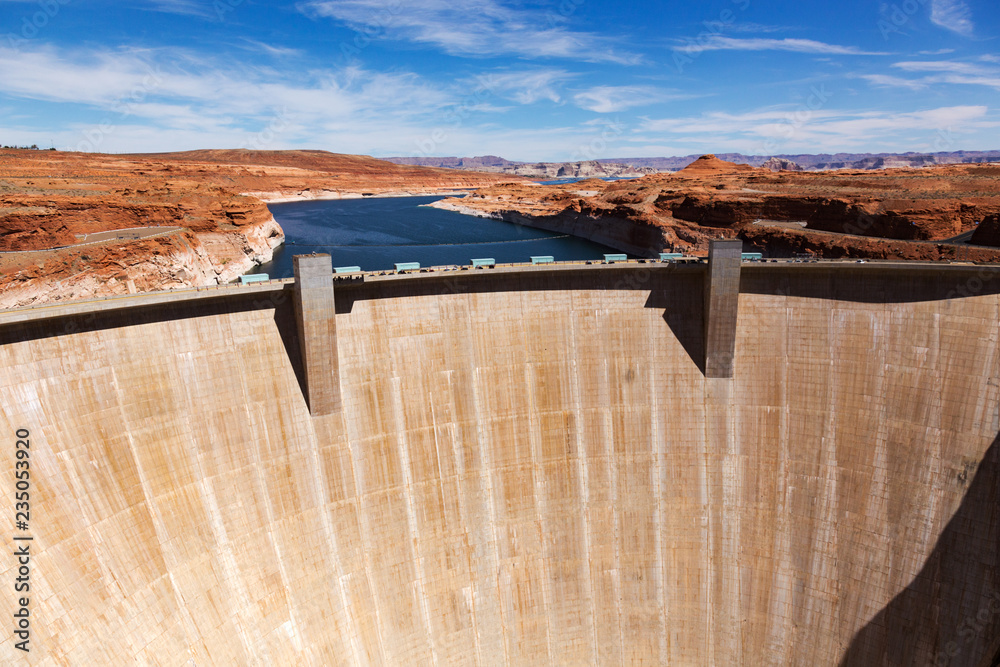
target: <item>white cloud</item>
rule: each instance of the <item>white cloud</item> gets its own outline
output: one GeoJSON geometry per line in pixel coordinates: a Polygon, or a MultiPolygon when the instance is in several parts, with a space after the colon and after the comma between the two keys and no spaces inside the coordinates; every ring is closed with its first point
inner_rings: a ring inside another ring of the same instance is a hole
{"type": "Polygon", "coordinates": [[[182,15],[197,16],[203,18],[222,18],[219,14],[213,7],[212,3],[204,2],[200,2],[197,0],[148,0],[155,11],[182,15]]]}
{"type": "Polygon", "coordinates": [[[303,55],[301,50],[286,47],[275,46],[247,38],[242,38],[242,41],[249,45],[248,49],[262,53],[274,57],[295,57],[303,55]]]}
{"type": "MultiPolygon", "coordinates": [[[[159,110],[159,115],[174,114],[176,127],[166,128],[138,123],[120,123],[107,133],[96,148],[108,152],[141,152],[236,147],[263,136],[267,139],[260,148],[320,148],[337,152],[377,155],[471,155],[492,154],[525,161],[552,161],[646,155],[655,156],[737,151],[748,153],[918,151],[941,150],[939,138],[943,131],[956,146],[965,141],[968,148],[986,148],[1000,123],[984,106],[956,106],[905,113],[821,110],[800,116],[792,109],[766,109],[743,113],[716,112],[673,119],[648,120],[640,124],[596,124],[580,127],[553,126],[528,129],[514,129],[468,123],[454,128],[446,125],[440,128],[403,118],[391,123],[360,123],[341,114],[322,123],[292,113],[280,120],[274,133],[261,132],[271,118],[265,116],[253,130],[226,124],[221,116],[207,123],[197,118],[198,108],[192,108],[188,117],[175,108],[159,110]]],[[[0,127],[8,143],[48,145],[51,138],[60,149],[75,148],[94,126],[80,124],[51,131],[15,124],[6,116],[0,127]]]]}
{"type": "Polygon", "coordinates": [[[285,109],[303,128],[331,123],[373,127],[403,125],[420,120],[432,123],[453,100],[453,96],[412,74],[371,72],[355,68],[332,71],[297,72],[286,78],[269,70],[241,67],[235,71],[210,61],[201,62],[183,53],[96,52],[64,54],[48,49],[17,51],[0,47],[0,88],[7,97],[89,106],[95,114],[104,116],[106,125],[146,122],[162,131],[187,130],[243,132],[271,120],[278,109],[285,109]]]}
{"type": "Polygon", "coordinates": [[[877,86],[890,87],[897,87],[908,88],[912,90],[918,90],[926,88],[928,84],[922,80],[916,79],[906,79],[889,75],[873,74],[869,75],[861,75],[860,78],[864,79],[877,86]]]}
{"type": "Polygon", "coordinates": [[[719,146],[748,153],[771,154],[796,151],[812,153],[820,152],[894,150],[930,150],[938,133],[946,130],[952,135],[972,135],[1000,126],[1000,122],[991,118],[987,107],[979,105],[945,107],[911,112],[784,109],[767,109],[739,114],[716,112],[686,118],[646,119],[639,131],[659,134],[658,140],[677,143],[686,141],[706,149],[718,150],[719,146]]]}
{"type": "Polygon", "coordinates": [[[795,29],[788,26],[774,25],[770,25],[748,22],[742,23],[734,23],[721,26],[726,32],[747,33],[766,33],[783,32],[795,29]]]}
{"type": "Polygon", "coordinates": [[[545,100],[557,103],[562,101],[558,88],[562,83],[576,76],[564,70],[547,68],[543,69],[494,71],[484,73],[472,80],[467,81],[467,86],[478,92],[480,96],[495,95],[525,105],[545,100]]]}
{"type": "Polygon", "coordinates": [[[972,13],[968,6],[961,0],[931,0],[931,19],[933,23],[948,30],[964,36],[972,36],[974,29],[974,25],[972,21],[972,13]]]}
{"type": "MultiPolygon", "coordinates": [[[[662,132],[693,135],[708,134],[731,135],[735,133],[743,133],[759,134],[758,128],[766,127],[774,123],[784,122],[791,123],[795,122],[795,111],[780,109],[765,109],[757,111],[735,114],[727,112],[710,112],[700,116],[657,119],[645,119],[640,128],[645,131],[662,132]]],[[[831,117],[831,112],[819,110],[808,113],[811,120],[831,117]]]]}
{"type": "Polygon", "coordinates": [[[1000,67],[965,62],[951,61],[908,61],[893,63],[893,67],[909,72],[925,72],[930,74],[914,80],[924,86],[935,84],[950,84],[983,86],[1000,90],[1000,67]]]}
{"type": "Polygon", "coordinates": [[[833,55],[889,55],[881,52],[867,52],[852,46],[844,46],[825,43],[807,39],[733,38],[718,35],[714,35],[700,42],[687,44],[674,47],[675,51],[687,53],[698,53],[703,51],[724,50],[757,51],[781,51],[833,55]]]}
{"type": "Polygon", "coordinates": [[[0,104],[9,100],[41,100],[70,105],[64,113],[94,120],[70,122],[50,130],[8,114],[0,116],[0,125],[8,142],[48,144],[51,137],[59,148],[114,152],[147,152],[261,144],[265,148],[322,148],[339,152],[384,155],[413,153],[466,155],[492,153],[531,159],[571,158],[578,148],[601,136],[601,128],[565,127],[514,129],[492,125],[464,112],[487,113],[504,110],[491,103],[497,98],[509,98],[524,104],[562,99],[558,88],[575,75],[560,69],[504,70],[475,79],[436,86],[411,73],[383,73],[357,68],[285,72],[195,57],[188,52],[164,50],[145,52],[64,52],[47,48],[20,52],[0,47],[0,104]],[[469,94],[475,85],[482,85],[483,96],[469,94]]]}
{"type": "MultiPolygon", "coordinates": [[[[276,123],[277,131],[267,132],[264,124],[253,131],[230,127],[200,129],[187,127],[167,131],[146,125],[121,123],[100,137],[101,141],[95,148],[103,152],[153,152],[235,147],[251,145],[264,149],[317,148],[343,153],[381,156],[446,155],[468,156],[490,154],[526,161],[577,160],[622,155],[627,144],[623,136],[616,136],[602,144],[602,127],[565,127],[559,126],[531,129],[513,129],[470,125],[456,128],[445,128],[441,134],[430,128],[406,123],[399,123],[382,127],[345,122],[332,122],[322,126],[312,124],[304,126],[292,119],[276,123]],[[595,141],[601,150],[594,152],[595,141]]],[[[0,132],[7,144],[48,146],[51,139],[60,150],[75,150],[94,128],[83,123],[50,132],[27,126],[17,126],[0,119],[0,132]]]]}
{"type": "Polygon", "coordinates": [[[109,104],[114,100],[130,93],[131,88],[142,85],[143,76],[149,76],[144,67],[155,75],[153,70],[134,55],[126,53],[101,52],[86,54],[74,61],[62,58],[52,49],[40,49],[30,52],[0,47],[0,88],[8,95],[51,101],[76,102],[87,104],[109,104]]]}
{"type": "Polygon", "coordinates": [[[964,85],[986,86],[1000,91],[1000,74],[996,74],[992,76],[967,76],[955,74],[948,74],[935,77],[925,77],[923,80],[929,83],[942,83],[964,85]]]}
{"type": "Polygon", "coordinates": [[[971,63],[956,61],[905,61],[894,63],[892,66],[906,71],[945,72],[972,75],[976,75],[989,74],[992,70],[984,66],[971,63]]]}
{"type": "Polygon", "coordinates": [[[451,0],[430,0],[388,3],[383,0],[316,0],[301,6],[308,14],[334,19],[347,25],[369,38],[387,37],[436,46],[451,55],[480,57],[487,56],[512,55],[524,58],[564,58],[590,62],[613,62],[631,64],[641,61],[638,55],[618,51],[612,40],[598,34],[574,31],[565,26],[565,19],[557,13],[508,8],[501,0],[469,0],[462,2],[451,0]]]}
{"type": "Polygon", "coordinates": [[[623,111],[630,108],[639,107],[660,103],[670,100],[691,99],[693,95],[673,93],[648,86],[598,86],[574,95],[574,101],[580,108],[599,113],[609,113],[623,111]]]}

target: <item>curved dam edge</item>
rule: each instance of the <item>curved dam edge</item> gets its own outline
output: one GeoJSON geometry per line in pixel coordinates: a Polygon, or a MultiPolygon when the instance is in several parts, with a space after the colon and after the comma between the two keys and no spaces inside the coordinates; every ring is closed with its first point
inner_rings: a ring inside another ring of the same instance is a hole
{"type": "MultiPolygon", "coordinates": [[[[825,263],[742,265],[732,379],[707,379],[696,361],[704,343],[704,265],[634,264],[451,271],[334,282],[341,411],[313,418],[305,400],[291,281],[0,312],[0,361],[4,427],[32,431],[32,664],[186,664],[482,664],[862,664],[934,662],[945,651],[954,664],[974,664],[995,649],[1000,613],[968,626],[998,591],[997,435],[1000,430],[1000,281],[997,267],[825,263]]],[[[12,499],[14,462],[8,456],[0,487],[12,499]]],[[[13,581],[13,560],[0,560],[6,581],[13,581]]],[[[0,650],[19,657],[8,637],[0,650]]],[[[0,510],[14,526],[13,504],[0,510]]]]}

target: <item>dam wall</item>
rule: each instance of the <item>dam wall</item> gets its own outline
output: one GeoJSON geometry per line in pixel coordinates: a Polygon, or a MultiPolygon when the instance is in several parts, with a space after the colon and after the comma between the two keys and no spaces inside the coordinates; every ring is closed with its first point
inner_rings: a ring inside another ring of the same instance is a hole
{"type": "MultiPolygon", "coordinates": [[[[310,414],[291,284],[66,307],[30,314],[0,314],[0,421],[9,444],[0,473],[0,505],[5,545],[14,544],[14,432],[31,432],[31,653],[20,653],[5,630],[0,655],[31,665],[132,664],[165,665],[527,665],[990,664],[1000,632],[1000,449],[999,270],[985,267],[765,264],[742,266],[731,378],[705,378],[704,265],[622,265],[375,277],[334,284],[340,409],[317,417],[310,414]]],[[[5,622],[14,614],[16,562],[0,557],[5,622]]]]}

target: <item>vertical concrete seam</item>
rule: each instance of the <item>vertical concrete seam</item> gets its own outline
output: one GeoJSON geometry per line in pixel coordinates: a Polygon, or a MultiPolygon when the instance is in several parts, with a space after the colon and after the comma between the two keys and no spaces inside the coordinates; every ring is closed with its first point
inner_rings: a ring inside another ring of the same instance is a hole
{"type": "Polygon", "coordinates": [[[314,485],[318,500],[318,507],[324,537],[332,559],[330,567],[337,580],[337,591],[346,619],[346,629],[343,623],[337,623],[342,635],[346,634],[347,644],[350,646],[355,664],[361,664],[361,653],[358,642],[355,616],[349,613],[350,607],[344,585],[345,574],[342,569],[340,543],[330,515],[331,504],[328,492],[329,484],[325,476],[319,442],[319,438],[314,429],[311,429],[312,441],[309,451],[309,455],[314,485]]]}
{"type": "MultiPolygon", "coordinates": [[[[455,462],[455,480],[457,501],[460,520],[463,526],[469,526],[471,512],[466,497],[465,489],[467,470],[465,464],[464,448],[470,447],[471,443],[466,442],[458,425],[459,415],[462,414],[456,402],[456,394],[464,388],[455,380],[456,374],[473,386],[465,388],[475,392],[475,363],[474,346],[470,341],[471,337],[464,340],[463,354],[457,357],[458,363],[447,372],[450,405],[453,421],[449,424],[452,431],[452,451],[455,462]]],[[[476,585],[478,579],[474,575],[475,570],[470,552],[474,552],[474,547],[470,547],[467,529],[465,535],[466,561],[470,575],[467,598],[470,608],[475,654],[477,667],[483,665],[481,632],[479,621],[478,598],[480,594],[476,585]]],[[[468,294],[455,294],[464,306],[466,332],[474,330],[468,294]]],[[[479,432],[478,413],[474,410],[471,418],[475,424],[477,436],[479,432]]],[[[435,430],[435,444],[437,448],[437,435],[435,430]]],[[[440,464],[439,457],[439,470],[443,470],[440,464]]]]}
{"type": "MultiPolygon", "coordinates": [[[[189,646],[198,646],[200,637],[196,624],[191,616],[188,606],[173,574],[176,564],[176,558],[167,558],[172,553],[163,547],[171,544],[152,490],[147,473],[143,469],[133,434],[135,429],[125,427],[124,432],[128,442],[130,453],[135,464],[143,494],[143,498],[151,519],[174,599],[180,612],[181,622],[189,646]]],[[[124,403],[116,372],[112,368],[112,375],[118,410],[121,416],[122,424],[129,424],[124,408],[124,403]]],[[[148,644],[140,649],[144,652],[148,644]]]]}
{"type": "Polygon", "coordinates": [[[782,286],[777,293],[781,297],[780,304],[782,341],[786,354],[780,366],[780,379],[781,393],[778,398],[778,405],[774,407],[779,414],[779,449],[776,521],[773,550],[776,566],[771,578],[771,596],[768,606],[770,618],[784,620],[780,623],[772,623],[767,642],[767,655],[777,664],[788,664],[791,660],[789,653],[791,642],[788,636],[788,624],[790,617],[786,610],[791,581],[789,559],[791,555],[789,519],[788,513],[790,488],[789,481],[789,434],[790,412],[786,390],[789,374],[788,353],[791,342],[790,327],[789,290],[782,286]]]}
{"type": "Polygon", "coordinates": [[[417,601],[421,619],[429,646],[433,665],[438,665],[437,651],[434,641],[428,604],[423,582],[425,574],[420,551],[419,528],[414,500],[415,490],[409,448],[401,388],[402,378],[395,377],[390,380],[392,391],[392,402],[396,428],[400,465],[403,476],[404,491],[403,496],[406,507],[407,527],[411,557],[416,577],[414,584],[414,591],[417,601]]]}
{"type": "Polygon", "coordinates": [[[508,641],[508,629],[504,611],[504,600],[500,587],[500,579],[502,568],[500,563],[499,542],[497,532],[497,513],[492,474],[493,464],[490,449],[490,442],[487,436],[483,422],[483,399],[478,365],[474,368],[473,389],[474,410],[477,420],[477,437],[482,463],[480,474],[484,484],[484,495],[489,515],[489,523],[492,536],[491,545],[496,584],[495,590],[500,621],[501,641],[504,654],[504,664],[510,665],[510,659],[508,641]]]}
{"type": "MultiPolygon", "coordinates": [[[[255,646],[250,640],[245,625],[244,611],[251,608],[249,596],[242,577],[238,577],[239,569],[225,523],[221,519],[221,513],[212,480],[206,475],[197,446],[199,439],[192,437],[187,439],[188,455],[195,473],[196,485],[206,507],[210,528],[215,539],[221,565],[225,576],[224,583],[238,601],[238,608],[234,610],[230,608],[238,634],[249,658],[253,659],[256,664],[271,663],[273,659],[265,646],[255,646]],[[255,648],[264,648],[264,661],[260,656],[255,654],[255,648]]],[[[188,415],[197,414],[187,384],[185,387],[186,411],[188,415]]],[[[183,360],[186,366],[194,361],[190,356],[183,360]]],[[[194,376],[194,369],[188,368],[188,373],[194,376]]],[[[246,377],[240,368],[240,378],[246,377]]]]}
{"type": "Polygon", "coordinates": [[[276,562],[288,604],[289,619],[296,637],[296,642],[299,636],[301,623],[295,619],[297,606],[295,606],[291,593],[293,589],[286,567],[287,560],[283,551],[280,539],[276,536],[274,528],[276,524],[272,493],[273,489],[267,482],[268,476],[263,469],[263,458],[260,454],[261,443],[270,443],[267,428],[267,419],[261,418],[260,423],[264,429],[264,437],[255,439],[256,445],[252,450],[256,456],[254,471],[262,492],[264,511],[267,523],[267,534],[276,556],[276,562]]]}
{"type": "MultiPolygon", "coordinates": [[[[624,667],[624,642],[622,622],[623,611],[621,577],[621,542],[622,536],[619,518],[619,478],[620,470],[619,461],[615,451],[615,440],[614,421],[611,406],[601,408],[605,439],[607,446],[611,503],[610,509],[612,528],[613,562],[614,566],[611,578],[614,593],[618,644],[619,664],[624,667]]],[[[609,400],[611,392],[611,363],[607,357],[608,347],[604,348],[604,382],[609,400]]],[[[610,314],[605,311],[605,315],[610,318],[610,314]]]]}
{"type": "MultiPolygon", "coordinates": [[[[655,561],[656,567],[654,574],[661,625],[658,650],[660,664],[669,664],[668,623],[668,596],[666,582],[666,544],[663,532],[664,514],[664,498],[666,482],[663,460],[666,455],[665,431],[661,430],[661,417],[659,385],[656,381],[660,358],[656,349],[651,348],[649,352],[652,362],[647,369],[649,375],[646,379],[650,400],[650,436],[652,440],[653,464],[654,522],[655,561]]],[[[647,332],[645,339],[649,341],[655,340],[651,321],[647,318],[646,325],[647,332]]],[[[647,296],[653,294],[648,291],[647,296]]]]}
{"type": "MultiPolygon", "coordinates": [[[[528,421],[527,431],[531,458],[532,480],[532,493],[541,531],[541,590],[543,610],[552,610],[551,578],[552,574],[548,527],[546,519],[549,515],[545,495],[545,478],[539,450],[541,449],[537,405],[537,393],[536,389],[537,375],[535,366],[530,360],[526,360],[525,369],[527,391],[528,421]]],[[[545,613],[546,647],[549,665],[553,663],[551,614],[545,613]]]]}
{"type": "Polygon", "coordinates": [[[579,489],[580,501],[578,505],[581,524],[583,528],[582,543],[586,571],[581,578],[586,598],[589,602],[587,609],[591,631],[590,641],[592,654],[591,663],[596,664],[599,659],[599,653],[594,590],[592,578],[593,555],[592,550],[592,526],[590,518],[590,496],[589,471],[583,427],[586,423],[581,401],[580,374],[580,365],[577,356],[579,333],[576,328],[577,321],[575,304],[571,309],[570,328],[570,343],[573,354],[571,376],[572,407],[577,426],[575,430],[575,453],[580,485],[579,489]]]}
{"type": "MultiPolygon", "coordinates": [[[[363,573],[371,601],[376,621],[374,632],[376,638],[380,664],[389,664],[386,654],[385,640],[383,636],[383,624],[379,593],[372,575],[371,548],[370,536],[372,531],[367,511],[367,498],[365,481],[359,460],[361,456],[359,441],[361,436],[357,431],[358,421],[344,418],[345,437],[351,465],[351,473],[355,491],[355,515],[360,532],[361,550],[363,573]]],[[[357,573],[352,572],[348,575],[352,577],[357,573]]]]}

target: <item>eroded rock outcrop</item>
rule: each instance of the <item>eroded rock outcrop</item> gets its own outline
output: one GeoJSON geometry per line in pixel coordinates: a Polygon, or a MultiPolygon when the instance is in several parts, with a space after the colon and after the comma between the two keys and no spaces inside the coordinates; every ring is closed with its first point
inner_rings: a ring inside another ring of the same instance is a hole
{"type": "Polygon", "coordinates": [[[977,227],[971,238],[971,243],[982,245],[1000,247],[1000,214],[993,214],[985,216],[977,227]]]}
{"type": "Polygon", "coordinates": [[[604,160],[591,160],[567,162],[541,162],[531,163],[512,161],[496,156],[479,156],[471,158],[384,158],[387,162],[403,165],[419,165],[439,167],[458,170],[472,170],[486,172],[492,172],[538,179],[582,178],[595,177],[630,178],[656,173],[658,169],[651,167],[633,165],[604,160]]]}
{"type": "Polygon", "coordinates": [[[283,242],[284,234],[272,217],[262,221],[249,223],[237,230],[198,232],[179,230],[144,239],[99,244],[2,256],[8,268],[0,282],[0,309],[65,300],[222,284],[233,281],[259,264],[270,261],[274,249],[283,242]]]}
{"type": "Polygon", "coordinates": [[[772,156],[765,161],[761,166],[761,168],[773,171],[803,171],[802,167],[793,161],[788,159],[772,156]]]}
{"type": "MultiPolygon", "coordinates": [[[[484,188],[466,199],[440,201],[437,206],[580,235],[628,252],[649,256],[667,249],[704,253],[711,238],[738,235],[761,248],[789,254],[810,247],[827,256],[887,257],[941,259],[960,257],[999,258],[997,252],[940,242],[973,229],[981,218],[1000,212],[1000,167],[993,165],[955,165],[918,170],[811,172],[777,172],[728,162],[707,154],[674,174],[657,174],[634,180],[609,183],[597,180],[558,186],[514,184],[484,188]]],[[[992,225],[985,223],[978,237],[985,238],[992,225]]]]}

